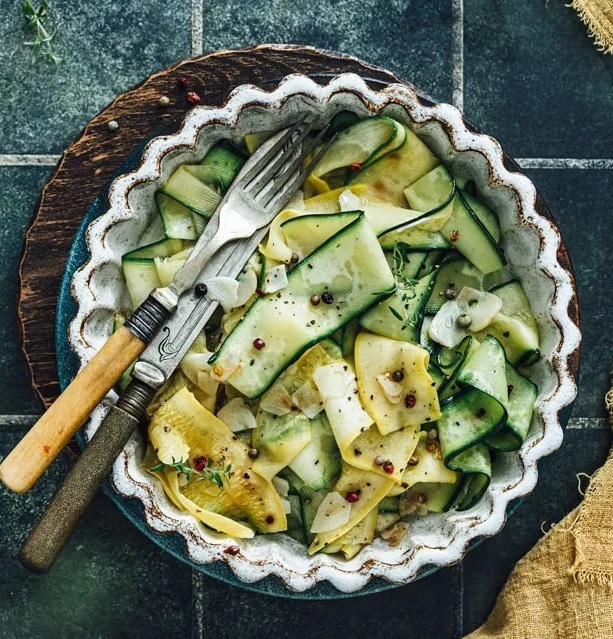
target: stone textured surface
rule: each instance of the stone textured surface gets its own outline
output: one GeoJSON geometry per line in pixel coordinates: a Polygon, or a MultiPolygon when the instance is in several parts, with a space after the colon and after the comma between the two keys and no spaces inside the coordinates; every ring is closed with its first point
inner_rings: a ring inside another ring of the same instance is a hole
{"type": "Polygon", "coordinates": [[[435,628],[437,637],[444,639],[460,636],[461,631],[458,606],[459,600],[459,572],[457,568],[448,568],[412,584],[386,592],[335,601],[305,601],[287,600],[246,592],[202,578],[202,625],[195,628],[198,637],[215,637],[253,639],[270,636],[281,639],[299,637],[352,637],[396,639],[411,637],[430,637],[435,628]],[[228,601],[241,614],[229,614],[228,601]]]}
{"type": "MultiPolygon", "coordinates": [[[[26,572],[14,558],[28,531],[33,525],[72,463],[64,454],[30,493],[15,495],[0,487],[0,606],[0,637],[8,639],[29,639],[41,637],[92,637],[112,639],[142,637],[189,637],[191,632],[191,576],[189,570],[169,556],[162,553],[133,527],[111,504],[106,496],[100,495],[95,499],[51,572],[44,575],[36,575],[26,572]]],[[[0,425],[0,460],[18,440],[20,432],[0,425]]]]}
{"type": "Polygon", "coordinates": [[[306,44],[358,56],[368,62],[382,66],[415,84],[437,99],[451,101],[451,0],[432,0],[425,2],[413,0],[321,0],[307,5],[301,0],[251,0],[247,2],[228,2],[224,0],[206,0],[204,7],[203,47],[205,51],[269,42],[306,44]]]}
{"type": "Polygon", "coordinates": [[[511,154],[520,157],[611,157],[611,113],[613,109],[613,57],[598,52],[586,35],[584,26],[565,0],[526,2],[510,2],[503,0],[465,0],[465,111],[468,117],[500,141],[511,154]]]}
{"type": "Polygon", "coordinates": [[[50,4],[57,26],[57,34],[53,42],[54,51],[63,59],[57,68],[52,62],[38,59],[33,62],[32,52],[21,43],[30,38],[21,30],[24,23],[19,3],[6,0],[0,18],[0,84],[2,88],[2,133],[0,137],[0,153],[60,153],[94,115],[119,93],[139,82],[151,73],[190,55],[190,0],[177,1],[151,0],[144,4],[123,0],[76,3],[67,0],[53,0],[50,4]]]}
{"type": "Polygon", "coordinates": [[[613,190],[613,170],[561,170],[541,169],[527,172],[548,204],[558,223],[567,244],[574,266],[582,312],[582,327],[583,339],[579,394],[572,413],[576,416],[605,416],[603,397],[608,387],[608,373],[613,355],[613,336],[607,300],[608,292],[613,289],[613,273],[607,265],[611,252],[608,233],[613,227],[613,211],[609,205],[610,195],[613,190]]]}
{"type": "MultiPolygon", "coordinates": [[[[44,577],[27,574],[13,557],[71,463],[64,456],[31,493],[18,497],[0,487],[0,639],[31,638],[128,637],[132,639],[166,637],[320,637],[350,635],[357,638],[414,636],[456,639],[483,621],[513,565],[539,539],[542,524],[556,521],[578,502],[576,472],[593,472],[603,461],[611,439],[607,430],[568,430],[563,448],[541,466],[541,478],[535,492],[521,504],[501,534],[472,551],[460,567],[448,569],[406,587],[362,598],[325,602],[289,601],[258,595],[191,573],[183,564],[164,554],[135,529],[103,495],[98,496],[52,572],[44,577]]],[[[613,105],[613,61],[594,50],[575,14],[560,0],[526,3],[465,0],[465,102],[467,115],[519,157],[612,157],[610,118],[613,105]]],[[[30,64],[30,52],[22,46],[20,4],[16,2],[0,17],[0,88],[0,153],[59,153],[94,113],[115,96],[152,72],[188,55],[191,49],[190,0],[153,0],[144,7],[124,0],[105,0],[78,6],[65,0],[51,2],[61,20],[55,48],[64,61],[57,69],[40,61],[30,64]]],[[[203,49],[208,50],[270,41],[304,43],[349,53],[386,67],[440,99],[451,101],[452,0],[436,0],[426,3],[415,0],[316,0],[308,5],[294,0],[254,0],[250,2],[204,0],[203,49]]],[[[602,399],[613,345],[605,295],[613,284],[607,264],[611,212],[608,201],[613,185],[613,170],[531,170],[530,174],[558,219],[575,264],[583,312],[584,358],[575,417],[603,416],[602,399]]],[[[16,277],[23,234],[49,167],[0,167],[0,295],[4,312],[0,321],[2,384],[0,414],[37,412],[19,347],[15,315],[16,277]]],[[[0,458],[8,452],[24,429],[0,424],[0,458]]]]}
{"type": "Polygon", "coordinates": [[[37,413],[40,409],[29,383],[29,377],[19,341],[16,304],[18,289],[18,268],[25,231],[32,215],[37,198],[45,180],[51,171],[51,167],[0,167],[0,297],[3,311],[0,315],[0,366],[3,378],[3,386],[0,395],[0,414],[19,413],[37,413]]]}

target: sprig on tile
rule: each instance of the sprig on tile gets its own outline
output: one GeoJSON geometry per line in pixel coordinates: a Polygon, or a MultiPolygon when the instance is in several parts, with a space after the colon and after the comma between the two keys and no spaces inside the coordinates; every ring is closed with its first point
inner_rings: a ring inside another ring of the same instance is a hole
{"type": "Polygon", "coordinates": [[[51,43],[56,34],[56,31],[51,31],[47,22],[49,18],[49,7],[47,2],[43,0],[36,9],[30,0],[24,0],[22,4],[22,14],[26,22],[24,27],[27,32],[33,35],[33,39],[25,42],[24,45],[32,47],[35,55],[50,59],[57,65],[62,60],[53,52],[51,43]]]}

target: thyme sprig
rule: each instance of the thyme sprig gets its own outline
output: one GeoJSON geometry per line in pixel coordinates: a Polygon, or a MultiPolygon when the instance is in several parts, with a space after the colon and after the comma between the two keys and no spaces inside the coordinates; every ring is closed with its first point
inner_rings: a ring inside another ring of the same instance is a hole
{"type": "Polygon", "coordinates": [[[196,482],[210,481],[216,484],[220,488],[224,488],[224,480],[229,486],[230,478],[233,476],[232,465],[225,465],[225,461],[222,457],[220,464],[216,464],[211,458],[207,458],[205,466],[201,469],[195,469],[192,462],[189,458],[184,460],[182,459],[176,460],[173,456],[171,464],[161,463],[150,469],[153,472],[162,470],[168,467],[172,467],[183,473],[189,482],[193,475],[197,477],[196,482]]]}
{"type": "Polygon", "coordinates": [[[30,0],[24,0],[22,4],[22,14],[26,22],[24,27],[27,32],[33,34],[33,39],[24,43],[27,46],[33,47],[34,54],[49,58],[57,65],[61,60],[52,50],[51,42],[56,35],[56,31],[49,32],[49,25],[45,23],[49,16],[49,6],[47,2],[43,0],[36,9],[30,0]]]}
{"type": "Polygon", "coordinates": [[[394,245],[392,256],[393,265],[391,269],[396,281],[397,291],[399,292],[402,303],[403,317],[394,309],[389,307],[390,312],[402,323],[402,331],[410,326],[413,318],[409,316],[407,308],[407,302],[415,297],[417,293],[415,288],[418,281],[416,279],[405,277],[404,272],[405,262],[409,259],[407,254],[408,246],[403,243],[399,242],[394,245]]]}

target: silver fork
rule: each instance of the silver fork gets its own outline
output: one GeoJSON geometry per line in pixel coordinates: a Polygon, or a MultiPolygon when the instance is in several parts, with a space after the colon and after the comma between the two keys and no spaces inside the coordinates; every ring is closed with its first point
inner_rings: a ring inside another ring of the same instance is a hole
{"type": "Polygon", "coordinates": [[[197,245],[184,266],[176,275],[171,285],[153,292],[153,297],[170,311],[176,308],[180,294],[192,286],[203,267],[220,248],[229,242],[252,236],[256,231],[269,225],[282,206],[298,188],[330,146],[332,140],[327,142],[303,168],[303,163],[320,143],[327,131],[327,126],[314,138],[302,144],[314,126],[314,119],[306,122],[304,117],[294,125],[277,135],[270,147],[255,164],[237,177],[228,196],[218,210],[218,231],[202,249],[197,245]]]}
{"type": "Polygon", "coordinates": [[[323,129],[314,139],[306,139],[314,125],[314,120],[307,121],[305,116],[291,127],[275,135],[247,161],[208,225],[217,229],[213,237],[206,229],[183,268],[178,272],[170,286],[156,289],[109,339],[0,465],[0,480],[15,492],[25,492],[31,488],[98,404],[115,385],[123,373],[151,341],[177,307],[179,297],[193,286],[204,266],[228,242],[249,236],[268,225],[327,150],[332,141],[323,146],[303,168],[303,163],[321,141],[327,129],[323,129]]]}

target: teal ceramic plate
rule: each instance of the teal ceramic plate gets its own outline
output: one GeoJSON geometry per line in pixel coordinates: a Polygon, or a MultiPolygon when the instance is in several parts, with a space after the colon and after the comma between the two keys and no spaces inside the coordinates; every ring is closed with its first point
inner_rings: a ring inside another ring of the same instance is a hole
{"type": "MultiPolygon", "coordinates": [[[[391,583],[376,574],[371,574],[369,581],[359,589],[349,586],[350,592],[342,592],[327,581],[319,581],[307,589],[291,590],[276,576],[269,575],[258,581],[245,582],[237,578],[225,562],[200,563],[193,561],[186,549],[186,537],[174,532],[156,532],[147,524],[142,500],[127,498],[116,491],[108,482],[104,488],[113,501],[137,527],[163,549],[197,570],[226,582],[259,592],[278,596],[311,599],[328,599],[374,593],[401,585],[401,580],[391,583]]],[[[71,281],[76,271],[90,259],[86,238],[87,229],[93,221],[106,214],[109,209],[109,189],[112,179],[96,199],[83,220],[70,251],[61,287],[57,310],[56,341],[60,382],[63,389],[78,370],[78,361],[69,344],[67,329],[79,310],[71,294],[71,281]]],[[[413,104],[417,117],[430,118],[436,126],[447,122],[447,126],[457,127],[460,132],[453,143],[462,144],[464,139],[470,143],[475,137],[483,139],[476,142],[492,155],[490,166],[524,186],[528,204],[535,189],[524,176],[517,179],[502,166],[498,166],[500,151],[487,136],[474,136],[453,108],[446,105],[435,105],[432,110],[433,116],[416,99],[409,96],[407,100],[413,104]],[[461,121],[456,125],[456,118],[461,121]]],[[[486,536],[493,534],[504,524],[505,512],[511,513],[519,501],[516,497],[526,494],[529,489],[499,499],[497,519],[486,536]]],[[[457,546],[456,556],[443,558],[435,563],[446,565],[453,563],[462,557],[464,552],[478,543],[484,536],[476,532],[471,535],[470,528],[465,528],[466,543],[457,546]]],[[[144,143],[123,164],[115,177],[134,171],[141,165],[144,143]]],[[[552,424],[549,429],[559,429],[558,421],[565,425],[571,406],[560,407],[546,416],[552,424]]],[[[554,433],[552,440],[541,455],[534,453],[532,464],[532,478],[536,481],[535,460],[558,447],[561,436],[554,433]]],[[[438,569],[428,560],[420,564],[409,580],[423,577],[438,569]]],[[[545,225],[541,238],[545,244],[557,241],[555,227],[550,228],[545,225]]],[[[348,86],[359,85],[357,75],[347,78],[348,86]]],[[[298,78],[294,82],[300,90],[303,85],[311,87],[298,78]]],[[[568,389],[567,398],[571,399],[572,389],[567,382],[568,389]]],[[[85,439],[81,434],[79,444],[84,445],[85,439]]],[[[446,134],[441,127],[440,138],[446,134]]],[[[377,95],[371,94],[371,100],[377,95]]]]}

